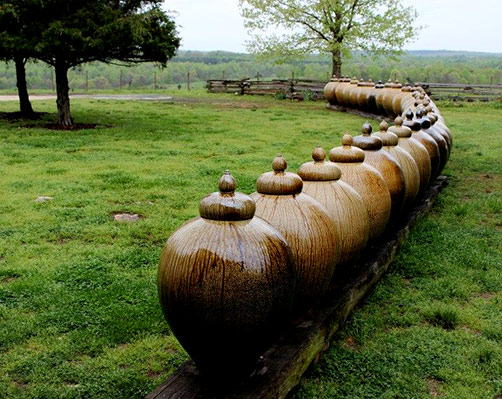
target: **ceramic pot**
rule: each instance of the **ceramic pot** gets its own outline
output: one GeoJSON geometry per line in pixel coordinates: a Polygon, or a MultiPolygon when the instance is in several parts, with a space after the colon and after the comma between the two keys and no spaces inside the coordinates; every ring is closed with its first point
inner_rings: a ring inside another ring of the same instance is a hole
{"type": "Polygon", "coordinates": [[[369,217],[370,228],[369,239],[374,240],[383,234],[388,223],[391,211],[391,199],[389,190],[385,181],[380,173],[370,165],[365,162],[365,153],[360,149],[353,146],[353,137],[347,134],[342,139],[342,147],[333,148],[330,152],[330,160],[338,166],[342,173],[341,180],[351,186],[361,197],[366,207],[369,217]]]}
{"type": "Polygon", "coordinates": [[[324,205],[333,221],[336,228],[340,230],[341,246],[340,264],[345,265],[353,262],[358,259],[362,251],[366,246],[369,236],[369,216],[361,196],[349,185],[340,179],[341,171],[334,163],[325,161],[326,153],[321,147],[317,147],[314,151],[312,156],[314,161],[303,164],[298,170],[298,174],[304,182],[303,191],[324,205]]]}
{"type": "Polygon", "coordinates": [[[380,125],[380,130],[374,134],[382,140],[384,150],[394,157],[403,171],[405,187],[404,194],[404,201],[403,210],[408,213],[412,208],[420,188],[420,175],[418,167],[415,161],[407,151],[397,145],[399,140],[397,135],[388,131],[388,124],[384,120],[380,125]]]}
{"type": "Polygon", "coordinates": [[[334,75],[332,79],[326,85],[324,89],[324,94],[327,101],[332,105],[337,105],[336,96],[336,88],[339,82],[339,79],[334,75]]]}
{"type": "Polygon", "coordinates": [[[295,307],[301,307],[321,297],[327,289],[335,268],[340,258],[341,244],[339,232],[333,225],[333,221],[325,207],[320,203],[306,194],[302,193],[303,183],[300,177],[293,173],[286,172],[287,164],[283,156],[274,158],[273,165],[273,171],[264,174],[257,180],[257,191],[250,196],[256,201],[256,215],[268,222],[282,234],[290,245],[296,264],[297,281],[295,295],[295,307]]]}
{"type": "Polygon", "coordinates": [[[441,159],[439,147],[435,140],[429,135],[425,133],[421,130],[421,125],[418,121],[413,119],[414,118],[414,114],[410,108],[406,114],[406,120],[403,122],[403,126],[410,128],[412,131],[412,137],[423,145],[426,149],[428,153],[431,163],[431,176],[430,183],[439,175],[440,157],[441,159]]]}
{"type": "Polygon", "coordinates": [[[363,82],[360,81],[356,79],[351,82],[351,88],[349,92],[348,93],[348,107],[352,108],[353,109],[358,107],[358,99],[360,90],[360,86],[363,82]]]}
{"type": "Polygon", "coordinates": [[[408,109],[410,103],[414,100],[411,93],[411,87],[409,86],[402,87],[400,92],[396,94],[393,100],[393,107],[394,115],[401,115],[404,109],[408,109]]]}
{"type": "Polygon", "coordinates": [[[438,171],[438,174],[441,173],[447,163],[449,150],[448,145],[446,141],[440,133],[435,129],[431,129],[431,119],[424,117],[426,111],[422,108],[418,108],[416,115],[416,120],[420,123],[422,132],[426,133],[434,139],[438,145],[440,153],[440,159],[438,171]]]}
{"type": "Polygon", "coordinates": [[[368,102],[370,93],[374,90],[375,85],[372,81],[371,79],[367,82],[360,83],[358,96],[357,101],[358,106],[356,108],[363,111],[369,111],[369,109],[368,102]]]}
{"type": "Polygon", "coordinates": [[[392,204],[392,218],[397,217],[403,209],[405,197],[405,179],[403,171],[398,162],[393,156],[383,149],[383,145],[382,141],[379,137],[371,135],[372,129],[371,124],[365,123],[363,126],[361,135],[354,137],[354,145],[363,150],[365,154],[365,162],[372,166],[380,172],[386,183],[390,192],[392,204]]]}
{"type": "Polygon", "coordinates": [[[376,98],[376,105],[378,110],[378,114],[383,115],[387,115],[385,106],[387,96],[392,92],[392,83],[389,79],[384,85],[384,88],[379,91],[376,98]]]}
{"type": "Polygon", "coordinates": [[[378,114],[380,112],[378,107],[377,104],[377,97],[379,97],[381,90],[385,88],[381,80],[369,91],[367,98],[367,102],[366,107],[368,111],[374,114],[378,114]]]}
{"type": "Polygon", "coordinates": [[[402,148],[409,153],[416,163],[420,174],[420,188],[419,192],[423,193],[428,186],[431,176],[431,161],[428,152],[424,145],[414,138],[412,136],[412,129],[403,125],[403,120],[400,116],[395,119],[395,125],[389,128],[389,132],[395,133],[398,138],[398,146],[402,148]]]}
{"type": "Polygon", "coordinates": [[[337,105],[344,106],[344,95],[345,89],[349,86],[350,86],[351,79],[346,77],[345,77],[341,79],[340,79],[338,84],[335,89],[335,94],[337,105]]]}
{"type": "Polygon", "coordinates": [[[391,83],[390,88],[387,92],[383,99],[383,103],[386,115],[393,117],[400,114],[400,113],[395,114],[394,107],[394,102],[396,97],[401,93],[402,86],[399,82],[395,81],[397,82],[391,83]]]}
{"type": "Polygon", "coordinates": [[[171,235],[163,251],[158,272],[158,291],[162,309],[172,331],[203,373],[210,375],[231,375],[239,373],[253,363],[274,336],[279,325],[290,312],[294,293],[295,269],[292,253],[284,237],[275,229],[263,220],[255,216],[255,203],[250,197],[235,191],[236,183],[228,171],[219,181],[220,192],[207,195],[200,203],[200,217],[188,221],[171,235]]]}
{"type": "Polygon", "coordinates": [[[451,154],[451,149],[453,142],[452,136],[450,131],[444,122],[441,121],[440,116],[437,112],[434,112],[432,107],[428,103],[428,101],[424,101],[425,109],[428,117],[432,118],[431,123],[432,121],[432,126],[436,128],[447,142],[451,154]]]}

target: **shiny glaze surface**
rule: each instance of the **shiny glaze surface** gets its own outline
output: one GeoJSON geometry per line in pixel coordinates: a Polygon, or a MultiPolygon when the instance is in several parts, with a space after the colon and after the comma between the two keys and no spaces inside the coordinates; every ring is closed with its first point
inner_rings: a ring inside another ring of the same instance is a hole
{"type": "Polygon", "coordinates": [[[347,264],[356,260],[366,246],[369,236],[369,216],[362,198],[352,187],[340,180],[341,174],[340,170],[334,163],[325,161],[326,153],[322,148],[318,147],[313,153],[314,161],[303,164],[299,169],[298,173],[304,181],[303,192],[309,195],[324,205],[333,220],[335,227],[340,230],[341,246],[340,264],[347,264]]]}
{"type": "Polygon", "coordinates": [[[361,197],[366,207],[369,217],[370,228],[369,239],[372,240],[383,234],[389,220],[391,212],[391,199],[389,190],[385,181],[382,176],[376,169],[364,162],[365,155],[363,151],[356,147],[352,146],[353,142],[353,138],[349,135],[344,135],[342,142],[343,146],[335,148],[330,151],[330,161],[335,162],[342,172],[341,180],[353,188],[361,197]]]}
{"type": "Polygon", "coordinates": [[[403,210],[406,212],[411,210],[420,189],[420,175],[418,167],[416,163],[409,153],[400,147],[398,145],[399,138],[393,133],[388,131],[388,125],[385,121],[380,124],[380,131],[373,135],[382,138],[383,145],[383,149],[393,156],[403,171],[405,185],[403,210]]]}
{"type": "Polygon", "coordinates": [[[398,137],[398,146],[402,148],[410,154],[417,164],[420,176],[420,192],[423,192],[429,183],[431,175],[431,161],[427,150],[423,144],[422,144],[412,136],[412,131],[409,127],[402,126],[403,122],[402,118],[398,117],[395,122],[395,126],[389,128],[389,132],[395,133],[398,137]]]}

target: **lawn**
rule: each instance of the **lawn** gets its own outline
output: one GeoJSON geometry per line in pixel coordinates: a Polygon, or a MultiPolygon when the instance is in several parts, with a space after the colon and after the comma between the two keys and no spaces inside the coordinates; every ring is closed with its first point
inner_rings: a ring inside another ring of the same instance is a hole
{"type": "MultiPolygon", "coordinates": [[[[47,130],[42,127],[51,117],[35,122],[0,122],[0,397],[42,398],[117,398],[142,397],[173,373],[187,358],[162,317],[156,291],[156,268],[164,242],[181,223],[198,214],[198,200],[217,188],[217,179],[226,168],[232,170],[242,192],[254,192],[256,177],[269,170],[272,158],[281,152],[294,170],[310,157],[311,149],[319,143],[327,149],[338,146],[343,132],[357,133],[365,119],[325,110],[322,103],[297,103],[264,98],[200,95],[200,102],[187,103],[73,100],[74,119],[83,123],[98,123],[97,129],[66,132],[47,130]],[[140,214],[141,220],[134,224],[115,223],[112,215],[124,212],[140,214]],[[50,202],[34,203],[38,196],[54,197],[50,202]]],[[[308,373],[294,396],[332,398],[423,398],[439,396],[454,398],[502,398],[502,246],[502,108],[499,104],[458,106],[443,104],[442,110],[455,136],[455,149],[445,172],[452,180],[432,214],[420,222],[390,270],[338,334],[321,362],[308,373]]],[[[35,101],[36,111],[54,112],[54,101],[35,101]]],[[[16,103],[0,103],[0,112],[16,111],[16,103]]]]}

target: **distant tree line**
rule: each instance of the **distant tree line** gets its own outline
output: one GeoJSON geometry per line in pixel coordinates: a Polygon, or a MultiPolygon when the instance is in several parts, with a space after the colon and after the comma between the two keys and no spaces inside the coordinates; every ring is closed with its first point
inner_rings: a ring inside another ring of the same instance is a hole
{"type": "MultiPolygon", "coordinates": [[[[276,79],[287,79],[293,77],[326,81],[330,75],[331,66],[329,57],[313,56],[295,62],[276,64],[270,61],[258,61],[254,55],[220,52],[204,52],[186,51],[180,53],[167,64],[167,68],[160,69],[150,62],[127,67],[95,62],[87,64],[68,70],[69,88],[74,91],[94,90],[131,89],[152,89],[155,82],[160,89],[165,88],[169,85],[185,85],[188,72],[193,83],[213,79],[240,79],[245,78],[276,79]]],[[[381,58],[373,59],[356,54],[343,65],[342,74],[375,81],[388,79],[418,82],[487,84],[502,84],[502,56],[484,54],[420,52],[412,52],[403,56],[397,61],[381,58]]],[[[46,90],[54,87],[54,70],[45,64],[32,62],[25,65],[28,88],[46,90]]],[[[16,86],[16,76],[14,63],[6,63],[0,70],[0,90],[13,90],[16,86]]]]}

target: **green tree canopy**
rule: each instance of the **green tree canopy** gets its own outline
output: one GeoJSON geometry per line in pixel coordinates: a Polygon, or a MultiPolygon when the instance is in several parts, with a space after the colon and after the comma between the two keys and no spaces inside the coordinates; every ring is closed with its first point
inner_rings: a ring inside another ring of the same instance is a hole
{"type": "Polygon", "coordinates": [[[396,55],[402,52],[404,44],[417,34],[419,27],[413,27],[417,14],[413,7],[405,7],[400,0],[239,0],[241,13],[245,20],[245,24],[252,35],[252,39],[248,44],[248,49],[252,52],[279,59],[315,53],[330,53],[332,57],[332,72],[339,77],[341,73],[342,57],[350,57],[352,50],[360,50],[375,55],[396,55]]]}
{"type": "Polygon", "coordinates": [[[25,25],[29,20],[31,24],[30,31],[36,39],[33,57],[47,63],[55,68],[57,93],[58,121],[60,125],[69,127],[73,125],[70,111],[69,90],[67,73],[69,69],[87,62],[100,61],[108,63],[117,62],[128,64],[143,62],[155,62],[163,67],[175,55],[180,43],[174,21],[161,8],[162,0],[1,0],[6,4],[17,7],[21,4],[29,10],[29,15],[23,15],[25,25]]]}

